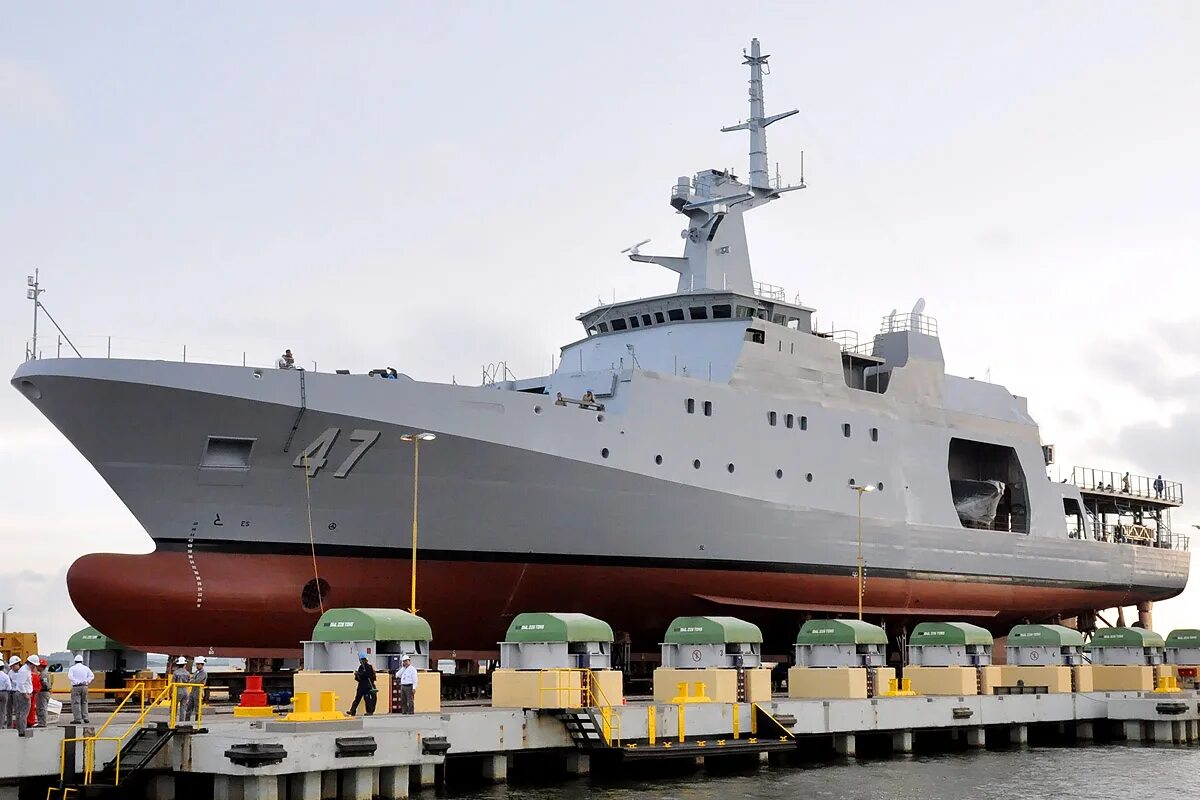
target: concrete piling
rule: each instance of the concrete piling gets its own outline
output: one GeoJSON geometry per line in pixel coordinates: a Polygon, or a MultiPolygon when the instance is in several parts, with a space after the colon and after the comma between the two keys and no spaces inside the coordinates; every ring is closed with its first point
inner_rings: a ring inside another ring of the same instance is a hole
{"type": "Polygon", "coordinates": [[[1028,746],[1028,726],[1024,725],[1015,725],[1010,727],[1009,732],[1009,739],[1010,743],[1018,747],[1023,748],[1028,746]]]}
{"type": "Polygon", "coordinates": [[[568,753],[565,760],[566,774],[574,776],[582,776],[590,773],[590,756],[585,753],[574,751],[568,753]]]}
{"type": "Polygon", "coordinates": [[[242,800],[280,800],[279,785],[278,777],[273,775],[265,775],[261,776],[246,776],[236,780],[240,780],[242,784],[242,800]]]}
{"type": "Polygon", "coordinates": [[[892,734],[892,746],[894,752],[904,754],[912,754],[914,747],[914,736],[912,731],[897,731],[892,734]]]}
{"type": "Polygon", "coordinates": [[[342,771],[341,792],[338,796],[338,800],[372,800],[375,787],[374,781],[378,770],[370,768],[362,767],[342,771]]]}
{"type": "Polygon", "coordinates": [[[504,783],[507,781],[508,761],[508,756],[504,754],[495,754],[483,756],[483,775],[484,779],[493,783],[504,783]]]}
{"type": "Polygon", "coordinates": [[[1129,742],[1139,742],[1143,740],[1143,726],[1141,721],[1137,720],[1126,720],[1123,725],[1125,739],[1129,742]]]}
{"type": "Polygon", "coordinates": [[[1088,721],[1081,721],[1076,723],[1075,728],[1075,736],[1078,741],[1090,741],[1094,740],[1094,727],[1092,722],[1088,721]]]}
{"type": "Polygon", "coordinates": [[[288,794],[289,800],[325,800],[322,790],[322,773],[318,772],[295,773],[289,777],[289,785],[288,794]]]}
{"type": "Polygon", "coordinates": [[[385,800],[401,800],[410,796],[410,785],[409,768],[404,766],[384,767],[379,770],[379,796],[385,800]]]}
{"type": "Polygon", "coordinates": [[[856,742],[854,734],[842,734],[834,736],[834,747],[837,754],[852,758],[856,756],[856,742]]]}
{"type": "Polygon", "coordinates": [[[173,774],[159,774],[151,777],[146,784],[145,795],[148,800],[175,800],[176,794],[175,779],[173,774]]]}
{"type": "Polygon", "coordinates": [[[966,744],[968,748],[972,748],[981,749],[986,747],[986,729],[982,727],[967,728],[965,732],[966,738],[966,744]]]}

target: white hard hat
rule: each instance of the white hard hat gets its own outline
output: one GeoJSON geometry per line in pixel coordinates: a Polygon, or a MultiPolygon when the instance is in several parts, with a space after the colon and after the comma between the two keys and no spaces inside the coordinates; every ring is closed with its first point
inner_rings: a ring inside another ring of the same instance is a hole
{"type": "Polygon", "coordinates": [[[9,666],[14,666],[20,664],[21,660],[19,656],[14,655],[10,657],[8,662],[9,666]]]}
{"type": "Polygon", "coordinates": [[[40,658],[37,654],[32,654],[27,657],[26,662],[32,665],[36,665],[40,664],[40,658]]]}
{"type": "Polygon", "coordinates": [[[194,663],[199,664],[205,664],[207,659],[203,656],[198,656],[194,659],[194,663]]]}
{"type": "Polygon", "coordinates": [[[74,662],[77,663],[81,663],[84,661],[84,657],[80,654],[76,654],[74,657],[74,662]]]}
{"type": "Polygon", "coordinates": [[[412,659],[411,655],[407,654],[404,654],[402,660],[405,661],[409,661],[412,659]]]}
{"type": "Polygon", "coordinates": [[[187,661],[184,656],[178,656],[175,662],[176,665],[186,665],[187,661]]]}

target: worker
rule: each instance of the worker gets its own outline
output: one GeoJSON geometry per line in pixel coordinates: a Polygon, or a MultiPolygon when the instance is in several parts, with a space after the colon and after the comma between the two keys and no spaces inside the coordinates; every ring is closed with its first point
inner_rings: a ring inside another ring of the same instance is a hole
{"type": "Polygon", "coordinates": [[[7,663],[0,656],[0,729],[8,729],[11,724],[11,720],[9,712],[10,706],[10,700],[12,693],[12,685],[7,663]]]}
{"type": "MultiPolygon", "coordinates": [[[[174,666],[171,675],[171,682],[176,685],[189,683],[191,677],[187,667],[187,659],[181,655],[175,659],[174,666]]],[[[184,687],[176,688],[176,713],[181,721],[187,721],[188,688],[184,687]]]]}
{"type": "Polygon", "coordinates": [[[376,675],[374,667],[369,663],[366,653],[359,651],[359,664],[354,674],[357,686],[356,693],[349,712],[350,717],[356,715],[359,702],[364,702],[367,716],[373,715],[376,707],[377,698],[376,675]]]}
{"type": "Polygon", "coordinates": [[[584,393],[582,397],[581,404],[588,405],[596,405],[596,400],[595,396],[592,391],[593,390],[588,389],[584,393]]]}
{"type": "Polygon", "coordinates": [[[7,663],[7,674],[9,679],[8,702],[0,728],[7,730],[14,727],[17,702],[16,676],[21,664],[21,658],[14,654],[9,659],[7,663]]]}
{"type": "Polygon", "coordinates": [[[204,656],[197,656],[193,662],[193,669],[189,679],[189,683],[198,684],[191,688],[188,697],[188,704],[185,721],[189,721],[194,717],[198,719],[200,706],[207,682],[206,660],[204,656]]]}
{"type": "Polygon", "coordinates": [[[68,671],[68,676],[71,686],[71,707],[73,724],[90,724],[88,708],[88,695],[89,689],[95,678],[94,672],[84,663],[83,654],[75,654],[74,662],[68,671]]]}
{"type": "Polygon", "coordinates": [[[40,658],[36,656],[31,656],[32,660],[28,662],[30,667],[30,674],[32,689],[30,697],[30,704],[27,713],[27,723],[28,727],[33,728],[38,727],[38,718],[36,706],[41,692],[40,658]]]}
{"type": "Polygon", "coordinates": [[[1161,500],[1165,487],[1165,483],[1160,473],[1153,483],[1156,498],[1161,500]]]}
{"type": "Polygon", "coordinates": [[[1126,472],[1122,478],[1122,492],[1128,495],[1131,491],[1131,477],[1129,472],[1126,472]]]}
{"type": "Polygon", "coordinates": [[[277,368],[282,369],[295,369],[295,361],[291,349],[286,349],[277,361],[277,368]]]}
{"type": "Polygon", "coordinates": [[[414,714],[414,705],[415,693],[418,683],[418,671],[411,665],[411,658],[410,654],[405,654],[402,660],[402,668],[399,674],[400,682],[400,714],[414,714]]]}
{"type": "Polygon", "coordinates": [[[47,718],[49,702],[51,698],[52,681],[53,677],[49,670],[49,661],[45,658],[41,658],[37,674],[40,682],[38,691],[35,697],[37,727],[47,727],[47,718]]]}
{"type": "Polygon", "coordinates": [[[27,730],[29,723],[28,718],[32,706],[33,682],[32,676],[34,664],[38,661],[37,655],[30,655],[12,679],[16,702],[14,713],[15,726],[20,737],[28,736],[27,730]]]}

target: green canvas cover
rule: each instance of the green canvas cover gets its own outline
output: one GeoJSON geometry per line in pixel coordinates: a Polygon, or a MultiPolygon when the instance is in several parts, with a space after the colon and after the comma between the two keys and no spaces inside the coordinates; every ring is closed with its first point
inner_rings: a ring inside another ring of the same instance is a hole
{"type": "Polygon", "coordinates": [[[1058,625],[1017,625],[1012,628],[1008,635],[1007,646],[1020,646],[1024,645],[1039,646],[1061,646],[1082,647],[1085,643],[1083,635],[1077,630],[1058,625]]]}
{"type": "Polygon", "coordinates": [[[825,620],[809,620],[803,624],[794,643],[801,645],[823,645],[866,644],[887,645],[887,637],[885,631],[880,627],[858,620],[825,620]]]}
{"type": "Polygon", "coordinates": [[[1158,633],[1145,629],[1124,627],[1126,628],[1105,628],[1097,630],[1093,635],[1089,649],[1108,647],[1147,647],[1160,648],[1164,647],[1164,640],[1158,633]]]}
{"type": "Polygon", "coordinates": [[[507,631],[505,641],[510,643],[553,642],[612,642],[615,636],[609,624],[589,615],[577,613],[523,613],[516,616],[507,631]]]}
{"type": "Polygon", "coordinates": [[[1182,648],[1195,648],[1200,647],[1200,629],[1177,629],[1170,632],[1166,638],[1165,643],[1165,647],[1182,648]]]}
{"type": "Polygon", "coordinates": [[[116,650],[124,650],[125,646],[109,638],[93,627],[88,627],[73,634],[68,640],[67,649],[74,652],[83,651],[116,650]]]}
{"type": "Polygon", "coordinates": [[[923,622],[914,627],[909,640],[909,645],[918,646],[981,645],[991,647],[994,642],[992,634],[982,627],[962,622],[923,622]]]}
{"type": "Polygon", "coordinates": [[[313,641],[335,642],[356,641],[432,641],[432,633],[428,622],[423,618],[399,609],[365,608],[341,608],[327,610],[320,618],[313,632],[313,641]]]}
{"type": "Polygon", "coordinates": [[[723,616],[677,617],[671,624],[662,643],[669,644],[763,643],[761,631],[756,625],[733,617],[723,616]]]}

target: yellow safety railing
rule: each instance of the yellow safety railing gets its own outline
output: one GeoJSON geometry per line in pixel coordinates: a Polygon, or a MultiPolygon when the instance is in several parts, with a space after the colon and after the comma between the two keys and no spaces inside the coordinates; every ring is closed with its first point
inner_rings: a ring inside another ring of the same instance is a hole
{"type": "MultiPolygon", "coordinates": [[[[149,714],[157,708],[168,708],[168,726],[173,730],[179,725],[180,707],[194,690],[197,696],[196,725],[201,725],[205,703],[203,696],[204,684],[169,682],[156,693],[152,690],[158,687],[139,682],[129,689],[124,698],[100,727],[91,736],[64,738],[60,748],[60,782],[65,800],[70,792],[79,790],[72,787],[64,787],[67,771],[66,754],[68,744],[82,742],[84,747],[82,785],[87,786],[93,783],[96,770],[96,745],[100,742],[113,742],[116,748],[114,760],[114,781],[120,783],[120,755],[126,739],[132,734],[143,727],[149,714]],[[128,710],[132,714],[135,697],[138,713],[136,719],[119,735],[104,735],[122,712],[128,710]]],[[[51,797],[57,786],[47,792],[47,800],[51,797]]]]}
{"type": "Polygon", "coordinates": [[[621,747],[621,716],[614,712],[612,704],[605,695],[593,671],[585,668],[554,668],[539,670],[538,682],[539,704],[545,707],[562,708],[598,708],[601,724],[601,732],[607,746],[621,747]],[[544,700],[546,692],[554,692],[554,703],[548,704],[544,700]],[[553,675],[553,683],[547,686],[546,677],[553,675]]]}

